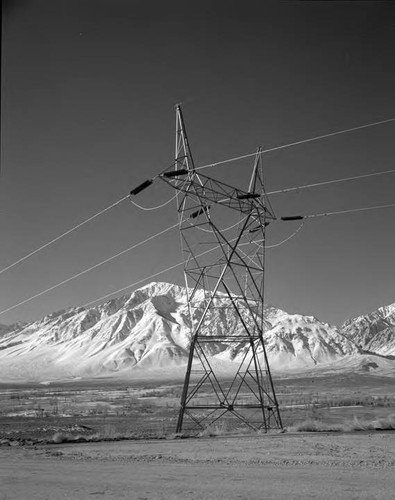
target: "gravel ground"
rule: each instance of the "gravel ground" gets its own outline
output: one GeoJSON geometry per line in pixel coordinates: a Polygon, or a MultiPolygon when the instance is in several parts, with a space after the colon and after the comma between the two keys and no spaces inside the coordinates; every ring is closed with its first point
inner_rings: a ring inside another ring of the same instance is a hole
{"type": "Polygon", "coordinates": [[[311,499],[388,499],[393,498],[395,487],[395,432],[389,431],[372,433],[282,434],[172,440],[132,441],[53,445],[19,446],[4,446],[0,448],[0,500],[23,499],[83,499],[87,498],[132,499],[184,499],[189,500],[212,499],[311,499]]]}

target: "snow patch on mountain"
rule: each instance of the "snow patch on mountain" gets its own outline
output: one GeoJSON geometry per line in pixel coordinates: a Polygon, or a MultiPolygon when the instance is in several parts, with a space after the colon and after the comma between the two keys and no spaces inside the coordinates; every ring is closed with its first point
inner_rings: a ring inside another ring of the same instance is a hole
{"type": "MultiPolygon", "coordinates": [[[[191,340],[191,323],[185,288],[168,283],[151,283],[133,292],[89,309],[79,307],[50,314],[35,322],[0,327],[0,374],[3,379],[43,380],[81,377],[90,378],[115,375],[131,375],[144,376],[154,371],[169,370],[175,371],[186,364],[191,340]]],[[[383,332],[382,325],[391,328],[395,308],[391,306],[379,310],[376,323],[371,319],[353,323],[340,329],[319,321],[314,317],[287,313],[270,305],[264,308],[264,339],[271,369],[281,371],[314,369],[357,357],[361,357],[359,344],[374,346],[374,334],[366,332],[369,325],[377,324],[378,331],[383,332]],[[363,335],[370,338],[362,342],[363,335]],[[356,324],[361,326],[357,334],[356,324]]],[[[241,324],[228,298],[220,295],[214,302],[214,307],[201,326],[206,335],[236,335],[240,332],[241,324]]],[[[210,362],[226,369],[242,360],[246,348],[244,343],[230,343],[218,341],[207,344],[205,354],[210,358],[210,362]]],[[[193,297],[192,310],[194,322],[201,319],[205,306],[204,291],[198,290],[193,297]]],[[[264,352],[260,350],[257,355],[264,364],[264,352]]],[[[246,312],[241,309],[241,313],[248,320],[246,312]]],[[[384,341],[379,347],[384,351],[384,341]]]]}
{"type": "Polygon", "coordinates": [[[359,346],[362,350],[386,356],[395,356],[395,304],[381,307],[369,314],[360,316],[356,318],[346,321],[341,328],[341,331],[349,338],[359,346]]]}
{"type": "Polygon", "coordinates": [[[287,315],[270,330],[265,333],[264,338],[266,345],[268,355],[272,364],[280,366],[288,362],[293,358],[295,364],[302,368],[324,363],[328,363],[344,356],[358,353],[356,346],[345,337],[335,328],[327,324],[320,322],[315,317],[293,314],[295,315],[287,315]]]}

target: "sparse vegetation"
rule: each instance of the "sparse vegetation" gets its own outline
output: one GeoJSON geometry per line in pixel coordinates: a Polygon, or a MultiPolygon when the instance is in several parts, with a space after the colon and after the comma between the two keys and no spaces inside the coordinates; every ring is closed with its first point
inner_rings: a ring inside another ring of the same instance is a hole
{"type": "Polygon", "coordinates": [[[232,428],[227,421],[218,421],[218,422],[210,426],[203,430],[199,433],[199,437],[208,437],[221,436],[229,433],[232,428]]]}
{"type": "Polygon", "coordinates": [[[308,419],[292,426],[289,426],[287,430],[295,432],[342,432],[380,430],[395,430],[395,414],[392,414],[386,417],[381,417],[371,420],[363,420],[355,417],[351,420],[347,420],[340,424],[336,424],[326,423],[320,420],[308,419]]]}
{"type": "Polygon", "coordinates": [[[71,441],[73,438],[71,434],[61,432],[57,432],[53,435],[52,440],[53,442],[57,444],[58,444],[71,441]]]}
{"type": "MultiPolygon", "coordinates": [[[[181,382],[164,384],[152,382],[120,385],[78,384],[63,386],[48,386],[37,388],[0,388],[0,439],[34,440],[41,439],[50,442],[117,440],[122,439],[162,438],[174,435],[178,415],[179,399],[182,387],[181,382]]],[[[277,393],[284,427],[290,431],[337,432],[395,429],[395,396],[392,378],[334,376],[330,377],[296,379],[280,379],[277,383],[277,393]]],[[[201,436],[219,436],[251,431],[247,428],[241,428],[238,419],[219,419],[213,426],[201,432],[201,436]]],[[[209,402],[211,392],[208,386],[206,391],[202,391],[202,403],[209,402]]]]}

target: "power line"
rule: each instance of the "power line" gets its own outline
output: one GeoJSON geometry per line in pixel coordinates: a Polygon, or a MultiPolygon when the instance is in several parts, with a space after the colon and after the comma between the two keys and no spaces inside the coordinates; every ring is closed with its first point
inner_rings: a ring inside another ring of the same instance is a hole
{"type": "Polygon", "coordinates": [[[142,279],[135,282],[117,290],[113,292],[109,293],[83,305],[82,307],[86,307],[97,302],[109,297],[115,294],[119,293],[139,284],[149,280],[162,274],[166,272],[176,268],[184,264],[184,261],[182,261],[178,263],[160,271],[142,279]]]}
{"type": "MultiPolygon", "coordinates": [[[[41,296],[101,266],[138,247],[180,225],[177,223],[153,235],[104,260],[66,279],[4,310],[0,311],[0,315],[4,314],[41,296]]],[[[304,219],[351,213],[395,207],[395,203],[391,204],[381,205],[376,206],[364,207],[352,209],[300,216],[295,216],[281,217],[280,220],[287,221],[300,220],[304,219]]],[[[184,264],[184,260],[176,264],[118,290],[110,293],[84,305],[84,307],[103,299],[132,287],[184,264]]],[[[293,234],[278,244],[266,248],[273,248],[281,245],[295,236],[302,229],[303,223],[293,234]]],[[[205,251],[197,255],[198,258],[218,248],[219,246],[205,251]]]]}
{"type": "MultiPolygon", "coordinates": [[[[0,315],[28,302],[94,269],[143,244],[177,226],[176,224],[168,228],[91,267],[17,304],[0,312],[0,315]]],[[[119,200],[85,220],[53,239],[6,267],[0,270],[0,275],[79,228],[109,210],[113,208],[130,197],[126,196],[119,200]]],[[[395,117],[390,119],[384,120],[342,130],[278,146],[260,151],[261,153],[265,153],[282,149],[354,131],[395,121],[395,117]]],[[[393,170],[383,172],[375,173],[323,182],[276,191],[266,194],[273,194],[292,191],[294,190],[352,180],[377,175],[381,175],[395,172],[393,170]]],[[[285,218],[282,220],[292,220],[326,216],[386,208],[395,206],[394,204],[370,207],[318,214],[285,218]]],[[[199,170],[211,167],[249,157],[255,156],[256,152],[253,153],[197,167],[196,170],[199,170]]],[[[161,208],[171,202],[175,197],[156,207],[143,207],[130,200],[134,205],[143,210],[155,210],[161,208]]],[[[146,181],[140,186],[131,192],[131,194],[136,194],[149,185],[161,174],[157,174],[153,179],[146,181]]],[[[184,264],[181,262],[170,268],[155,274],[152,277],[184,264]]],[[[276,246],[284,243],[298,232],[302,228],[300,227],[293,235],[276,246]]],[[[135,283],[125,288],[129,288],[139,283],[135,283]]],[[[122,289],[110,294],[118,293],[122,289]]]]}
{"type": "MultiPolygon", "coordinates": [[[[84,304],[82,307],[86,307],[111,296],[117,294],[126,290],[134,286],[138,285],[167,272],[183,265],[187,261],[181,261],[176,264],[161,270],[147,277],[141,279],[135,282],[117,290],[102,296],[94,300],[84,304]]],[[[220,248],[220,244],[197,255],[196,257],[201,257],[206,254],[220,248]]],[[[290,237],[278,244],[273,246],[278,246],[284,243],[293,237],[301,229],[304,224],[304,221],[300,226],[290,237]]],[[[232,242],[238,238],[236,237],[229,241],[232,242]]],[[[240,246],[244,245],[249,243],[242,243],[240,246]]]]}
{"type": "Polygon", "coordinates": [[[111,261],[132,250],[165,233],[178,226],[178,223],[175,224],[147,238],[112,256],[82,271],[52,286],[10,307],[2,311],[0,311],[0,315],[12,310],[35,299],[85,274],[111,261]]]}
{"type": "Polygon", "coordinates": [[[326,213],[314,214],[303,216],[304,219],[311,218],[322,217],[334,215],[344,214],[357,212],[373,210],[395,207],[395,203],[391,204],[381,205],[375,206],[358,208],[339,211],[328,212],[326,213]]]}
{"type": "Polygon", "coordinates": [[[334,215],[351,213],[365,211],[381,209],[395,207],[395,203],[392,204],[380,205],[368,207],[364,207],[352,209],[322,213],[315,214],[303,215],[284,216],[279,219],[285,221],[290,221],[301,220],[311,218],[323,217],[328,216],[334,215]]]}
{"type": "MultiPolygon", "coordinates": [[[[129,199],[133,205],[142,210],[154,210],[159,209],[165,206],[171,202],[176,197],[173,197],[166,202],[156,207],[143,207],[134,202],[130,199],[130,195],[126,195],[112,204],[93,215],[51,240],[16,261],[11,264],[0,270],[0,275],[36,254],[46,248],[58,241],[64,237],[70,234],[79,228],[115,207],[124,201],[129,198],[129,199]]],[[[159,175],[159,174],[151,180],[146,182],[152,183],[159,175]]]]}
{"type": "MultiPolygon", "coordinates": [[[[1,315],[26,303],[74,279],[106,263],[160,235],[178,226],[178,223],[156,234],[103,261],[39,293],[15,305],[0,312],[1,315]]],[[[316,214],[312,214],[304,216],[295,216],[280,218],[283,220],[297,220],[311,218],[328,216],[372,210],[395,207],[395,203],[391,204],[338,211],[316,214]]],[[[126,290],[130,288],[178,267],[184,264],[186,262],[182,261],[178,263],[137,281],[122,288],[105,295],[83,305],[82,307],[86,307],[99,301],[126,290]]],[[[302,228],[304,224],[301,224],[297,229],[297,230],[284,240],[277,244],[266,247],[267,248],[274,248],[285,243],[295,236],[302,228]]],[[[220,247],[218,246],[196,255],[200,257],[220,247]]]]}
{"type": "MultiPolygon", "coordinates": [[[[110,293],[103,296],[83,305],[82,307],[86,307],[97,302],[109,297],[115,294],[119,293],[153,278],[165,273],[166,272],[174,269],[186,263],[184,261],[180,261],[180,262],[155,273],[149,276],[139,280],[122,288],[110,293]]],[[[221,247],[218,245],[195,256],[200,257],[221,247]]],[[[234,241],[238,238],[234,238],[234,239],[229,241],[234,241]]]]}
{"type": "Polygon", "coordinates": [[[337,183],[366,178],[388,174],[395,173],[395,169],[390,170],[372,173],[349,177],[320,182],[305,185],[294,187],[287,188],[266,193],[266,195],[270,195],[282,193],[286,193],[303,189],[331,184],[337,183]]]}
{"type": "MultiPolygon", "coordinates": [[[[284,244],[289,241],[296,236],[303,227],[306,221],[304,219],[302,222],[296,230],[290,235],[288,237],[277,243],[272,245],[266,245],[264,246],[265,250],[275,248],[280,246],[284,244]]],[[[258,246],[262,246],[264,245],[260,245],[266,240],[259,240],[251,242],[254,243],[258,246]]],[[[243,252],[246,257],[248,256],[243,252]]]]}
{"type": "Polygon", "coordinates": [[[63,233],[33,251],[4,268],[0,270],[0,274],[1,274],[14,267],[18,264],[24,261],[54,243],[58,241],[62,238],[96,218],[106,212],[118,205],[129,197],[127,196],[124,197],[85,220],[63,233]]]}
{"type": "MultiPolygon", "coordinates": [[[[153,211],[164,207],[176,198],[176,195],[171,198],[162,204],[154,207],[144,207],[131,200],[130,195],[124,197],[80,223],[53,239],[33,251],[11,264],[0,270],[0,275],[54,243],[106,212],[123,202],[128,198],[133,205],[142,210],[147,211],[153,211]]],[[[298,190],[326,185],[343,182],[365,178],[382,175],[394,173],[395,169],[385,171],[337,179],[288,188],[269,192],[265,195],[270,195],[290,192],[298,190]]]]}
{"type": "MultiPolygon", "coordinates": [[[[102,296],[81,306],[86,307],[114,295],[140,284],[183,265],[185,261],[180,262],[164,269],[117,290],[102,296]]],[[[357,209],[353,209],[328,213],[319,214],[315,214],[307,216],[300,216],[293,218],[289,218],[289,220],[299,220],[304,218],[319,217],[339,214],[370,210],[374,210],[382,208],[395,207],[395,203],[393,204],[370,207],[365,207],[357,209]]],[[[266,248],[275,248],[285,243],[295,236],[302,228],[305,222],[303,222],[291,235],[284,240],[274,245],[267,246],[266,248]]],[[[200,257],[207,253],[219,248],[219,246],[215,247],[197,255],[197,257],[200,257]]]]}
{"type": "MultiPolygon", "coordinates": [[[[0,312],[0,315],[4,314],[41,296],[95,269],[111,261],[136,248],[152,240],[157,237],[162,235],[174,228],[178,227],[179,223],[177,223],[139,242],[116,254],[62,281],[46,289],[41,291],[26,299],[0,312]]],[[[128,197],[125,197],[114,204],[110,206],[114,206],[128,197]]],[[[102,211],[90,218],[90,220],[104,212],[102,211]]],[[[214,250],[210,248],[210,250],[203,252],[200,256],[208,252],[214,250]]],[[[231,229],[234,225],[224,229],[226,230],[231,229]]],[[[174,266],[176,267],[184,263],[182,262],[174,266]]],[[[110,207],[107,207],[104,211],[109,209],[110,207]]],[[[160,272],[165,272],[169,269],[160,272]]],[[[113,293],[118,293],[119,291],[113,293]]]]}
{"type": "Polygon", "coordinates": [[[175,195],[165,202],[157,206],[151,207],[144,207],[138,204],[132,200],[130,194],[128,197],[130,202],[136,207],[144,211],[153,211],[164,207],[176,199],[177,195],[178,194],[175,195]]]}
{"type": "MultiPolygon", "coordinates": [[[[173,198],[162,204],[155,207],[144,207],[132,201],[128,195],[119,200],[68,230],[31,252],[11,264],[0,270],[0,275],[31,257],[42,250],[53,244],[94,219],[113,208],[128,198],[138,209],[149,211],[159,209],[165,206],[175,198],[173,198]]],[[[261,153],[265,153],[294,146],[297,145],[314,141],[329,137],[391,122],[395,121],[395,117],[390,119],[379,121],[322,135],[278,146],[261,151],[261,153]]],[[[318,183],[275,191],[266,194],[272,194],[283,193],[295,190],[349,180],[377,175],[381,175],[394,172],[394,170],[373,174],[369,174],[331,181],[326,181],[322,183],[318,183]]],[[[256,152],[225,160],[197,167],[196,170],[199,170],[250,157],[255,156],[256,152]]],[[[152,179],[142,184],[146,184],[151,184],[160,174],[158,174],[152,179]]]]}
{"type": "Polygon", "coordinates": [[[267,246],[265,246],[265,250],[275,248],[280,246],[291,240],[293,238],[300,232],[304,225],[306,221],[302,221],[302,222],[298,228],[289,236],[280,242],[279,243],[267,246]]]}
{"type": "MultiPolygon", "coordinates": [[[[221,230],[222,233],[232,229],[234,228],[243,222],[249,216],[245,216],[235,223],[221,230]]],[[[210,233],[214,232],[212,230],[208,230],[204,228],[197,226],[198,225],[192,226],[191,224],[191,227],[194,227],[199,230],[205,232],[210,233]]]]}
{"type": "MultiPolygon", "coordinates": [[[[287,148],[306,143],[315,141],[326,138],[331,137],[342,134],[351,132],[362,129],[379,125],[395,121],[395,118],[390,118],[382,121],[374,122],[359,126],[341,130],[330,133],[317,136],[282,145],[281,145],[264,150],[261,151],[262,154],[278,150],[287,148]]],[[[195,168],[195,170],[200,170],[217,166],[222,164],[239,160],[254,156],[256,155],[256,152],[240,156],[217,162],[208,164],[195,168]]]]}

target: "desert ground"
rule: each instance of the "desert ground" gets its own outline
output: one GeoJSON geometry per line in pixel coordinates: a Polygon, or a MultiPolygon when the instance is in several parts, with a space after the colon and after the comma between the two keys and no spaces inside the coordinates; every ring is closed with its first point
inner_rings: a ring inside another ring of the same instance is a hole
{"type": "Polygon", "coordinates": [[[326,433],[314,434],[286,434],[188,439],[123,441],[114,443],[95,443],[32,446],[0,448],[0,500],[23,499],[38,499],[42,500],[103,498],[118,499],[216,499],[321,499],[393,499],[395,480],[395,434],[391,432],[341,434],[326,433]]]}
{"type": "Polygon", "coordinates": [[[303,498],[386,499],[393,498],[395,483],[395,388],[393,378],[368,374],[338,374],[318,376],[282,377],[275,382],[286,431],[254,432],[222,425],[194,437],[187,434],[176,436],[175,430],[181,382],[173,380],[151,381],[79,381],[38,384],[11,384],[0,386],[0,500],[23,499],[83,499],[87,498],[140,499],[299,499],[303,498]]]}

